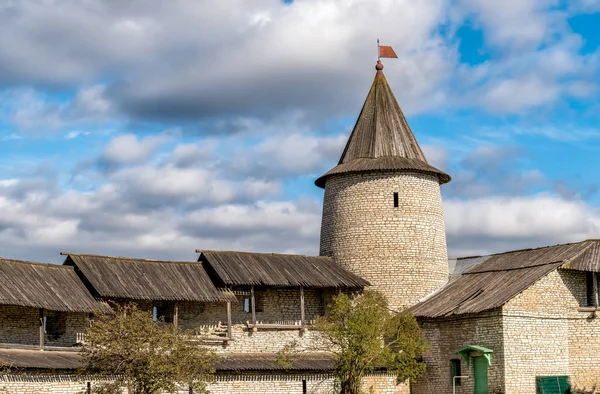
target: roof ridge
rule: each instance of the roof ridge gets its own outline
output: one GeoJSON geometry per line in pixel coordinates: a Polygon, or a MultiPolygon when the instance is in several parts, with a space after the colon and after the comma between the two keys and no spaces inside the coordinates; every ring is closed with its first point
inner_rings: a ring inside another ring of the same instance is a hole
{"type": "Polygon", "coordinates": [[[587,240],[576,242],[572,242],[559,244],[549,245],[533,248],[526,248],[513,250],[502,252],[495,253],[484,255],[478,255],[459,257],[453,258],[458,260],[465,259],[469,259],[483,257],[488,257],[501,255],[519,252],[522,252],[538,250],[548,248],[562,246],[580,244],[590,241],[594,241],[599,242],[600,240],[588,239],[587,240]]]}
{"type": "Polygon", "coordinates": [[[228,250],[216,250],[196,249],[196,253],[205,253],[203,252],[212,253],[240,253],[245,254],[266,255],[289,256],[296,256],[314,258],[321,258],[332,259],[328,256],[318,256],[301,254],[283,253],[261,252],[242,251],[228,250]]]}
{"type": "Polygon", "coordinates": [[[144,258],[131,257],[121,256],[114,256],[94,254],[77,253],[61,252],[60,255],[71,256],[78,256],[99,257],[112,259],[131,260],[135,260],[147,262],[164,263],[170,263],[183,264],[188,263],[193,264],[197,264],[197,261],[187,261],[167,260],[163,260],[144,258]]]}
{"type": "MultiPolygon", "coordinates": [[[[507,268],[503,269],[494,269],[482,270],[471,272],[468,270],[460,274],[462,275],[471,275],[487,273],[494,272],[503,272],[519,270],[526,269],[534,268],[542,266],[558,264],[562,264],[567,260],[558,260],[560,261],[555,261],[536,264],[524,266],[507,268]]],[[[477,266],[478,265],[474,265],[473,268],[477,266]]]]}
{"type": "Polygon", "coordinates": [[[59,264],[41,262],[24,260],[20,260],[8,258],[0,258],[0,264],[4,262],[16,263],[23,264],[35,265],[51,267],[52,268],[64,268],[71,269],[71,267],[66,266],[59,264]]]}

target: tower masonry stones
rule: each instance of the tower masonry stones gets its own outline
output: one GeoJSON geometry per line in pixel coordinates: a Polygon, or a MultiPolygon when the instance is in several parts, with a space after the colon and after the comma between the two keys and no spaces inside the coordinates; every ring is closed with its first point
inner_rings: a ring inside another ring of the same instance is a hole
{"type": "Polygon", "coordinates": [[[409,307],[442,286],[448,278],[447,251],[440,184],[450,182],[450,177],[428,163],[411,130],[382,72],[383,65],[378,61],[376,76],[338,165],[315,181],[316,185],[325,189],[321,232],[320,255],[333,257],[334,261],[369,281],[374,288],[386,296],[391,307],[395,309],[409,307]]]}

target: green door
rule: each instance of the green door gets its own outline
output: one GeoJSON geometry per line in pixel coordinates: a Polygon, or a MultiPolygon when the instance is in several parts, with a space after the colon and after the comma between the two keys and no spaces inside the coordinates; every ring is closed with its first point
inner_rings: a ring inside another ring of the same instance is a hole
{"type": "Polygon", "coordinates": [[[473,357],[474,375],[474,394],[488,394],[488,360],[484,357],[473,357]]]}

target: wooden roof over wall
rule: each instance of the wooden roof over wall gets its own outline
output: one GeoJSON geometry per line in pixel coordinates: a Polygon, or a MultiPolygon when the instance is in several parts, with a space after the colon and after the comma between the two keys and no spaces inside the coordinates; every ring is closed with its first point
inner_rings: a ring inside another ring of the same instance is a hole
{"type": "Polygon", "coordinates": [[[82,359],[79,353],[74,351],[42,351],[38,349],[0,349],[0,366],[5,366],[11,368],[20,369],[27,368],[49,370],[70,370],[82,367],[82,359]]]}
{"type": "Polygon", "coordinates": [[[482,258],[480,263],[475,265],[468,269],[441,289],[422,302],[411,308],[415,316],[431,318],[482,312],[500,307],[550,272],[558,268],[600,272],[600,240],[588,240],[579,243],[565,244],[534,249],[521,250],[492,255],[482,258]]]}
{"type": "Polygon", "coordinates": [[[105,304],[94,299],[92,295],[80,280],[72,267],[24,261],[4,259],[0,258],[0,304],[41,308],[49,310],[75,312],[92,312],[106,309],[105,304]]]}
{"type": "Polygon", "coordinates": [[[362,288],[369,285],[369,282],[362,278],[349,272],[328,257],[284,254],[277,254],[223,251],[198,251],[201,255],[198,260],[207,265],[207,270],[224,286],[246,286],[250,285],[261,286],[292,287],[339,288],[362,288]]]}
{"type": "MultiPolygon", "coordinates": [[[[316,372],[333,370],[334,360],[331,354],[315,352],[303,354],[293,357],[290,363],[286,368],[277,362],[277,353],[228,353],[220,356],[215,365],[216,372],[234,372],[267,371],[294,372],[307,371],[316,372]]],[[[50,370],[78,370],[84,366],[81,355],[75,351],[41,351],[37,349],[0,349],[0,366],[6,366],[17,369],[50,370]]]]}
{"type": "Polygon", "coordinates": [[[100,296],[108,298],[119,298],[137,300],[189,301],[204,302],[216,302],[237,301],[232,293],[217,289],[208,276],[202,265],[196,262],[178,262],[82,254],[74,254],[68,253],[64,265],[74,265],[78,271],[100,296]]]}

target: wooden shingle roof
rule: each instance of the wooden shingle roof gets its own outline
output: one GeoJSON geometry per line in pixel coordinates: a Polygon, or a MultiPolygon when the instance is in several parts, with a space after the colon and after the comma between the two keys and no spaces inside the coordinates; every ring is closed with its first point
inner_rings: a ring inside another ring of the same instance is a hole
{"type": "Polygon", "coordinates": [[[177,262],[132,258],[68,253],[64,264],[73,265],[99,296],[110,298],[119,298],[137,300],[192,301],[201,302],[216,302],[237,301],[232,293],[217,289],[208,276],[202,265],[196,262],[177,262]]]}
{"type": "Polygon", "coordinates": [[[348,271],[334,262],[330,257],[281,254],[258,253],[227,251],[206,251],[196,250],[200,255],[199,260],[205,264],[208,271],[215,276],[220,285],[231,286],[244,286],[249,285],[287,287],[296,287],[300,286],[322,288],[362,288],[369,285],[368,281],[348,271]]]}
{"type": "Polygon", "coordinates": [[[382,72],[379,70],[376,75],[358,118],[337,166],[316,180],[315,184],[323,189],[327,177],[336,174],[358,172],[385,171],[395,171],[402,170],[429,173],[436,175],[442,184],[451,181],[450,176],[429,164],[415,137],[382,72]]]}
{"type": "Polygon", "coordinates": [[[291,358],[289,365],[283,365],[277,362],[277,353],[235,353],[222,355],[216,365],[216,370],[220,372],[236,372],[259,371],[309,371],[313,372],[322,371],[330,371],[334,369],[334,364],[335,360],[332,354],[326,353],[315,352],[302,354],[291,358]]]}
{"type": "Polygon", "coordinates": [[[540,248],[514,251],[482,257],[481,262],[468,269],[441,289],[422,302],[411,308],[415,316],[431,318],[481,312],[501,307],[511,299],[525,290],[550,272],[558,268],[600,272],[600,241],[594,240],[588,240],[578,243],[564,244],[540,248]]]}
{"type": "Polygon", "coordinates": [[[71,351],[41,351],[38,349],[0,349],[0,366],[4,366],[17,369],[32,369],[55,370],[72,370],[77,369],[83,366],[81,355],[77,352],[71,351]]]}
{"type": "MultiPolygon", "coordinates": [[[[215,365],[216,371],[225,373],[257,371],[280,371],[292,372],[309,371],[313,372],[330,371],[334,368],[334,359],[330,353],[313,352],[296,356],[291,359],[289,365],[282,365],[277,362],[277,353],[228,353],[220,356],[215,365]]],[[[0,366],[9,366],[17,369],[65,370],[76,370],[84,367],[83,360],[79,352],[71,351],[41,351],[37,349],[0,349],[0,366]]]]}
{"type": "Polygon", "coordinates": [[[73,312],[92,312],[106,309],[105,304],[96,300],[80,280],[72,267],[24,261],[4,259],[0,259],[0,304],[32,307],[58,311],[73,312]]]}

